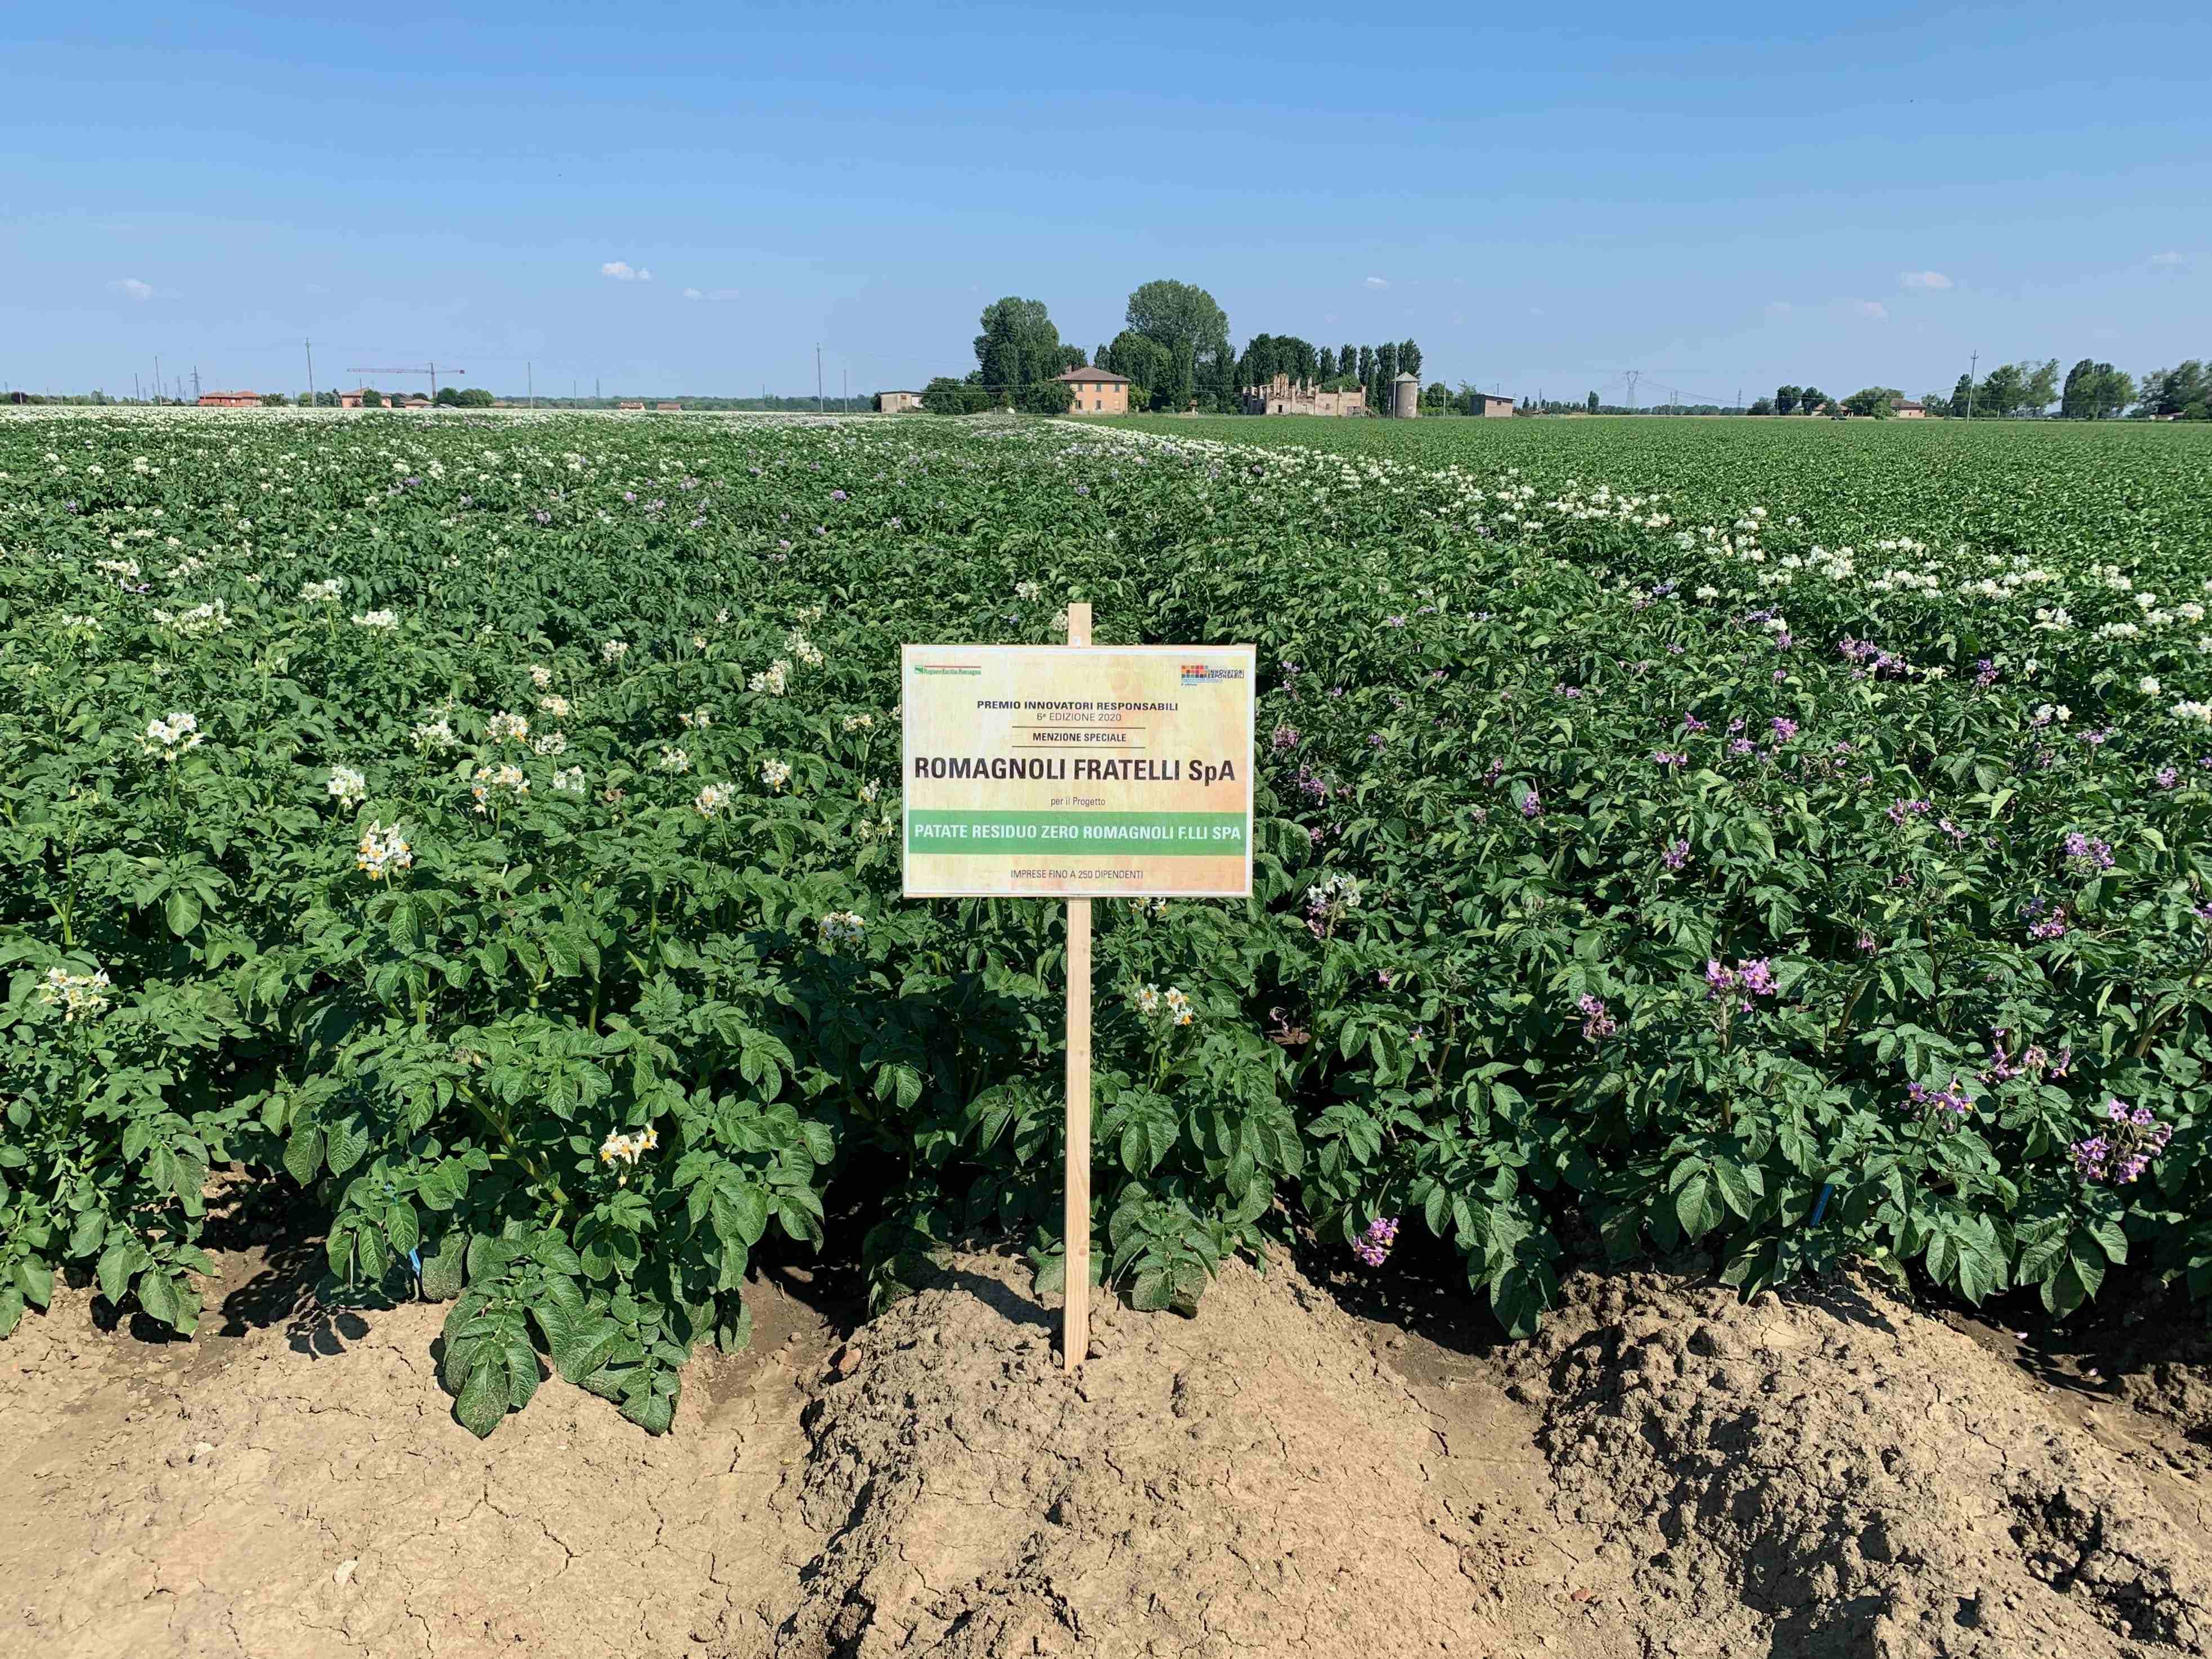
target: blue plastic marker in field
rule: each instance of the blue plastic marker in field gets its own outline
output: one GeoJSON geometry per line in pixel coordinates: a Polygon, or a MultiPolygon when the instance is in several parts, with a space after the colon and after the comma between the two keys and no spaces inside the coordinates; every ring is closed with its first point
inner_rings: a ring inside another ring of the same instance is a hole
{"type": "Polygon", "coordinates": [[[1826,1203],[1834,1188],[1833,1182],[1824,1183],[1808,1224],[1816,1228],[1820,1223],[1826,1203]]]}

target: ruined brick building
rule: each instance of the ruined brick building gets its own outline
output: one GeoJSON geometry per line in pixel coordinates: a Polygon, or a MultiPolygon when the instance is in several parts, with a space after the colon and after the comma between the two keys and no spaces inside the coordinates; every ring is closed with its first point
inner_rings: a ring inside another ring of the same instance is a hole
{"type": "Polygon", "coordinates": [[[1357,386],[1340,392],[1322,391],[1308,381],[1293,381],[1286,373],[1278,373],[1267,384],[1243,388],[1242,393],[1244,412],[1250,414],[1283,414],[1350,416],[1367,415],[1364,389],[1357,386]]]}

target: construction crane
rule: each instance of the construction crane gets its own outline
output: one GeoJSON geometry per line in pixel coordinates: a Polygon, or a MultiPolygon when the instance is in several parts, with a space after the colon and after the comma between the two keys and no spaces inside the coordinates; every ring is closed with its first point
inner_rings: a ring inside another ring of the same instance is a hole
{"type": "MultiPolygon", "coordinates": [[[[350,368],[345,372],[353,375],[406,375],[426,374],[429,378],[431,398],[434,401],[437,392],[437,380],[441,368],[433,361],[419,366],[392,368],[350,368]]],[[[447,366],[446,372],[449,377],[466,374],[465,369],[447,366]]]]}

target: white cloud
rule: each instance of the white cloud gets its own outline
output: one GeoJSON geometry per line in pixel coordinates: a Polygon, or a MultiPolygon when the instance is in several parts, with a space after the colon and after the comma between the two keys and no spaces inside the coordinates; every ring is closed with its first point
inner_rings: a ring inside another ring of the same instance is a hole
{"type": "Polygon", "coordinates": [[[1887,320],[1889,316],[1887,307],[1878,301],[1861,300],[1850,302],[1852,309],[1861,317],[1873,320],[1887,320]]]}
{"type": "Polygon", "coordinates": [[[1954,280],[1944,273],[1934,270],[1901,272],[1898,279],[1900,286],[1907,289],[1948,290],[1954,287],[1954,280]]]}
{"type": "Polygon", "coordinates": [[[1366,286],[1376,289],[1383,289],[1389,286],[1387,280],[1378,276],[1369,276],[1364,280],[1366,286]]]}
{"type": "Polygon", "coordinates": [[[683,291],[683,297],[689,301],[696,301],[702,299],[704,295],[700,289],[691,287],[687,287],[683,291]]]}
{"type": "Polygon", "coordinates": [[[695,287],[688,287],[683,290],[683,297],[688,301],[721,301],[734,300],[739,296],[739,291],[734,289],[724,288],[703,291],[695,287]]]}
{"type": "Polygon", "coordinates": [[[2168,250],[2154,253],[2149,257],[2148,262],[2153,267],[2167,268],[2178,267],[2185,263],[2185,256],[2179,252],[2168,250]]]}
{"type": "Polygon", "coordinates": [[[622,282],[648,282],[653,279],[649,270],[632,267],[621,259],[604,263],[599,269],[603,276],[622,282]]]}
{"type": "Polygon", "coordinates": [[[1765,308],[1770,315],[1784,315],[1791,312],[1793,308],[1791,303],[1786,300],[1776,299],[1767,302],[1765,308]]]}
{"type": "Polygon", "coordinates": [[[106,286],[109,291],[125,295],[135,301],[143,302],[154,296],[155,290],[151,285],[137,277],[126,277],[109,282],[106,286]]]}

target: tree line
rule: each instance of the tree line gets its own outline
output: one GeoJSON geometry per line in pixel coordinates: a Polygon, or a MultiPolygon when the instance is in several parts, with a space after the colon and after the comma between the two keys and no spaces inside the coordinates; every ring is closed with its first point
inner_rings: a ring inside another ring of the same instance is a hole
{"type": "MultiPolygon", "coordinates": [[[[1194,284],[1165,278],[1144,283],[1127,296],[1122,331],[1090,352],[1062,341],[1043,301],[1008,296],[985,307],[973,345],[976,366],[963,377],[939,376],[921,393],[924,408],[938,412],[966,413],[999,407],[1058,414],[1071,406],[1073,387],[1057,378],[1070,370],[1097,368],[1127,379],[1131,411],[1240,413],[1246,387],[1264,386],[1277,374],[1328,391],[1360,390],[1370,410],[1388,412],[1390,386],[1401,373],[1420,376],[1423,354],[1415,340],[1320,347],[1296,336],[1258,333],[1239,351],[1231,342],[1227,314],[1210,293],[1194,284]]],[[[1451,407],[1454,396],[1439,381],[1424,390],[1424,406],[1451,407]]],[[[1472,402],[1463,383],[1458,402],[1472,402]]]]}
{"type": "MultiPolygon", "coordinates": [[[[1998,364],[1978,381],[1970,374],[1961,374],[1948,394],[1932,390],[1919,399],[1930,417],[2004,419],[2046,416],[2055,403],[2059,418],[2088,420],[2121,417],[2201,420],[2212,417],[2212,377],[2200,360],[2186,360],[2175,368],[2153,370],[2138,380],[2111,363],[2084,357],[2061,378],[2057,359],[1998,364]]],[[[1895,413],[1905,395],[1894,387],[1870,386],[1834,401],[1815,387],[1784,384],[1772,397],[1755,400],[1747,412],[1755,415],[1838,413],[1885,419],[1895,413]]]]}

